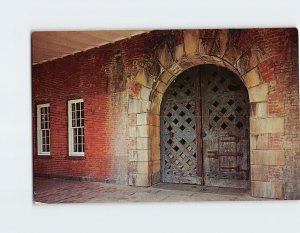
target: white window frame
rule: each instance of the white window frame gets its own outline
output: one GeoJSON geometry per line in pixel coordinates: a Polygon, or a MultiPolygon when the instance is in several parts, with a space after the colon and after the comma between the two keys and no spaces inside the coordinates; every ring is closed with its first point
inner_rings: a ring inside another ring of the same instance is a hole
{"type": "MultiPolygon", "coordinates": [[[[45,104],[41,104],[37,105],[37,143],[38,155],[41,156],[46,156],[50,155],[51,141],[50,137],[51,133],[50,125],[49,128],[49,152],[44,152],[42,149],[41,129],[41,108],[45,107],[49,107],[50,108],[50,104],[48,103],[45,104]]],[[[49,110],[49,118],[50,116],[50,109],[49,110]]]]}
{"type": "MultiPolygon", "coordinates": [[[[74,149],[74,142],[72,122],[72,104],[77,103],[84,102],[84,100],[82,99],[76,99],[72,100],[69,100],[68,103],[68,138],[69,152],[69,156],[84,156],[84,151],[82,152],[75,152],[74,149]]],[[[83,128],[84,130],[84,125],[83,128]]],[[[84,109],[83,110],[84,112],[84,109]]]]}

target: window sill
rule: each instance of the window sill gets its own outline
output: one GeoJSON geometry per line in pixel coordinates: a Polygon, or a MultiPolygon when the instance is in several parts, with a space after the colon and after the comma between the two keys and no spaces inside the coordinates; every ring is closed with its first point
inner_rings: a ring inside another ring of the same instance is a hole
{"type": "Polygon", "coordinates": [[[85,160],[85,156],[66,156],[65,159],[70,160],[85,160]]]}
{"type": "Polygon", "coordinates": [[[35,157],[35,158],[40,159],[50,159],[53,157],[50,155],[38,155],[36,156],[35,157]]]}

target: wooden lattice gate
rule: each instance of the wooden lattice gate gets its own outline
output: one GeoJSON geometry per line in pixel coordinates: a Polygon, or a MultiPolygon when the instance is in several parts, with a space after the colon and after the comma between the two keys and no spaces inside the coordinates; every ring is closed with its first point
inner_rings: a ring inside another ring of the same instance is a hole
{"type": "Polygon", "coordinates": [[[248,187],[249,173],[249,102],[246,89],[241,81],[233,74],[225,69],[210,65],[207,65],[187,70],[177,77],[169,87],[164,96],[161,107],[161,174],[162,182],[203,184],[207,185],[229,187],[239,187],[244,188],[248,187]]]}

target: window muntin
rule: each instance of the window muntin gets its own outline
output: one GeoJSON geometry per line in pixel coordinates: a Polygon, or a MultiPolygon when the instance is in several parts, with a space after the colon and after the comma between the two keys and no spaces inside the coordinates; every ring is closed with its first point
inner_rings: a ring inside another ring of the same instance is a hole
{"type": "Polygon", "coordinates": [[[50,155],[50,104],[39,104],[41,105],[37,105],[37,139],[38,155],[50,155]]]}
{"type": "Polygon", "coordinates": [[[84,103],[83,99],[79,99],[77,100],[71,100],[68,102],[69,124],[69,156],[83,156],[84,154],[84,103]]]}

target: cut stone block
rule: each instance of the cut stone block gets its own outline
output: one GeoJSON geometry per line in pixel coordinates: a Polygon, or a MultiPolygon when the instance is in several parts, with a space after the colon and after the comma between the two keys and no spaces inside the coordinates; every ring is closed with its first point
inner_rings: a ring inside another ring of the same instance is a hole
{"type": "Polygon", "coordinates": [[[147,78],[145,74],[143,69],[141,69],[137,74],[136,79],[135,77],[135,81],[145,86],[147,86],[147,78]]]}
{"type": "Polygon", "coordinates": [[[184,56],[184,45],[182,44],[178,45],[177,45],[175,49],[175,59],[178,60],[183,56],[184,56]]]}
{"type": "Polygon", "coordinates": [[[266,83],[248,89],[249,95],[249,101],[252,102],[267,102],[268,100],[268,84],[266,83]]]}
{"type": "Polygon", "coordinates": [[[146,161],[144,162],[151,160],[149,159],[150,157],[150,151],[148,150],[137,150],[137,155],[138,161],[146,161]]]}
{"type": "Polygon", "coordinates": [[[144,149],[148,150],[149,149],[149,145],[148,142],[149,138],[137,138],[137,149],[144,149]]]}
{"type": "Polygon", "coordinates": [[[149,181],[148,174],[138,173],[129,173],[129,185],[134,186],[148,186],[150,185],[149,181]]]}
{"type": "Polygon", "coordinates": [[[141,112],[140,111],[140,106],[141,102],[139,100],[135,99],[129,99],[128,112],[128,114],[137,113],[141,112]]]}
{"type": "Polygon", "coordinates": [[[163,82],[159,82],[159,83],[156,88],[156,91],[163,94],[166,90],[168,86],[164,83],[163,82]]]}
{"type": "Polygon", "coordinates": [[[141,99],[140,111],[141,113],[145,113],[149,111],[150,107],[150,101],[142,100],[141,99]]]}
{"type": "Polygon", "coordinates": [[[256,181],[252,181],[251,184],[252,195],[255,197],[260,197],[271,198],[282,199],[284,198],[283,189],[283,184],[278,182],[270,182],[256,181]]]}
{"type": "Polygon", "coordinates": [[[168,84],[171,79],[173,78],[173,73],[172,75],[169,71],[166,71],[162,72],[162,73],[160,77],[160,81],[164,82],[162,83],[168,84]]]}
{"type": "Polygon", "coordinates": [[[252,165],[251,168],[251,180],[254,181],[267,181],[268,177],[268,171],[267,166],[256,165],[252,165]]]}
{"type": "Polygon", "coordinates": [[[148,123],[148,113],[139,113],[141,114],[137,114],[137,125],[147,125],[148,123]]]}
{"type": "Polygon", "coordinates": [[[257,68],[256,68],[252,70],[247,73],[243,78],[244,81],[246,86],[249,88],[249,87],[253,87],[259,85],[261,82],[261,80],[259,72],[257,68]]]}
{"type": "MultiPolygon", "coordinates": [[[[268,134],[260,134],[262,135],[257,135],[257,140],[256,145],[257,149],[267,149],[269,148],[268,141],[268,134]]],[[[272,149],[271,147],[270,149],[272,149]]]]}
{"type": "Polygon", "coordinates": [[[140,126],[137,126],[137,137],[149,137],[149,130],[148,125],[144,125],[140,126]]]}
{"type": "Polygon", "coordinates": [[[151,89],[150,89],[146,87],[142,86],[140,92],[140,98],[143,100],[149,100],[149,96],[150,96],[151,89]]]}
{"type": "Polygon", "coordinates": [[[185,52],[187,56],[195,55],[198,51],[199,41],[199,30],[184,30],[184,35],[183,33],[184,41],[184,46],[185,52]]]}
{"type": "Polygon", "coordinates": [[[147,162],[137,162],[137,172],[140,173],[148,174],[149,170],[149,163],[147,162]]]}
{"type": "Polygon", "coordinates": [[[157,52],[159,61],[162,66],[166,68],[170,66],[172,64],[173,60],[172,55],[166,43],[164,43],[162,47],[161,45],[157,52]]]}
{"type": "Polygon", "coordinates": [[[275,133],[283,133],[284,131],[284,118],[280,117],[278,118],[250,118],[250,133],[252,134],[256,134],[275,133]]]}
{"type": "Polygon", "coordinates": [[[251,150],[251,159],[250,157],[251,164],[256,165],[283,165],[285,164],[284,157],[284,150],[251,150]]]}
{"type": "Polygon", "coordinates": [[[268,109],[267,104],[266,102],[262,102],[260,103],[256,103],[256,117],[263,118],[267,117],[268,113],[268,109]]]}
{"type": "Polygon", "coordinates": [[[137,133],[136,135],[136,127],[134,126],[129,126],[129,137],[133,138],[136,137],[137,133]]]}
{"type": "Polygon", "coordinates": [[[138,157],[137,150],[130,150],[128,151],[129,155],[129,160],[130,162],[134,162],[138,160],[138,157]]]}

